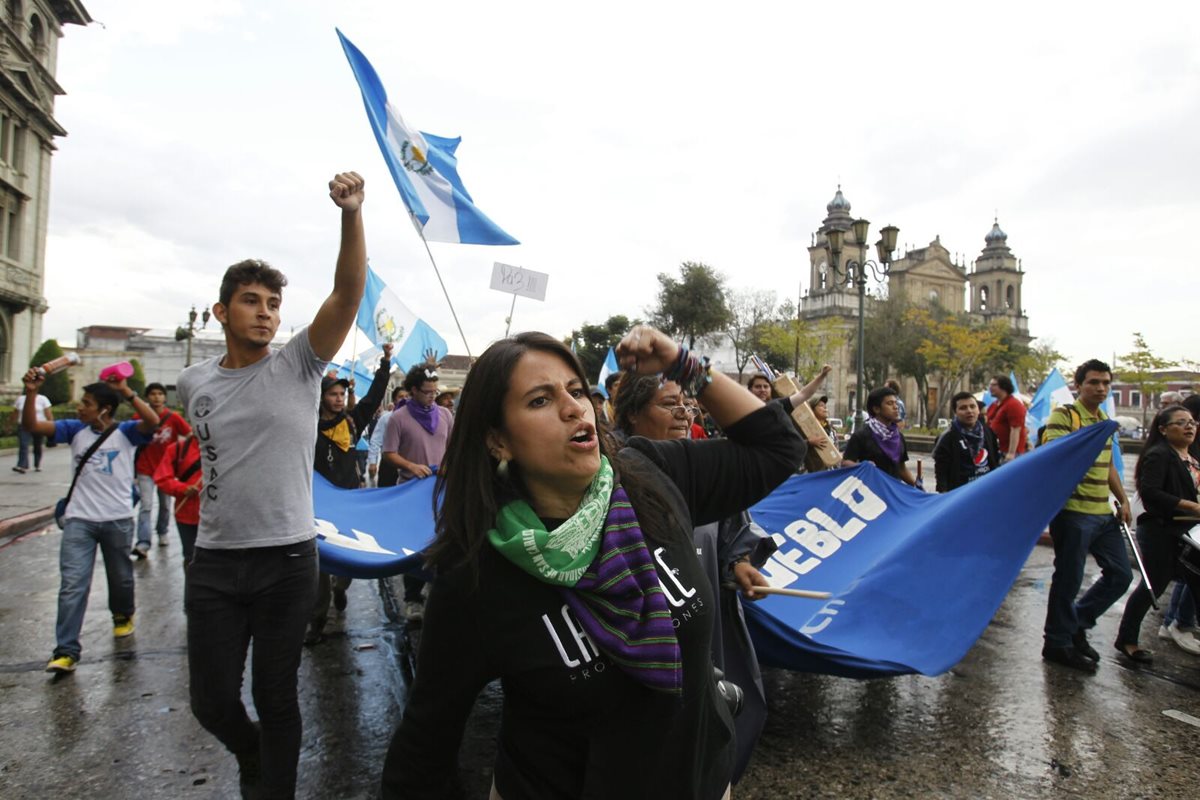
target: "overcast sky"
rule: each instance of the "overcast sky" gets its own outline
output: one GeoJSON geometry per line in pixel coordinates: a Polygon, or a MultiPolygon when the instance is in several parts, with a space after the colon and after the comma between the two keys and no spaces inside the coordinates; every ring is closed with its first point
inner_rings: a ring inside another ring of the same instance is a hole
{"type": "Polygon", "coordinates": [[[731,288],[776,289],[781,300],[808,286],[807,248],[839,181],[857,216],[900,227],[900,245],[922,246],[939,235],[946,248],[977,258],[996,214],[1026,272],[1023,292],[1031,332],[1076,360],[1129,351],[1135,329],[1165,358],[1196,358],[1197,237],[1200,226],[1200,4],[1160,3],[1141,12],[1124,3],[803,3],[460,3],[84,0],[96,24],[68,27],[59,49],[57,118],[68,131],[53,161],[45,334],[73,344],[75,329],[90,323],[171,328],[214,299],[223,268],[245,257],[262,257],[287,273],[283,328],[306,324],[331,286],[339,220],[325,187],[333,173],[354,168],[367,178],[365,221],[372,266],[460,354],[464,349],[427,257],[386,170],[334,30],[337,26],[373,61],[393,103],[411,125],[439,135],[460,136],[459,171],[480,208],[523,244],[511,248],[431,244],[475,355],[503,333],[511,297],[487,288],[494,260],[550,273],[546,302],[518,299],[513,329],[542,329],[557,336],[614,314],[640,315],[655,300],[656,274],[697,259],[726,274],[731,288]]]}

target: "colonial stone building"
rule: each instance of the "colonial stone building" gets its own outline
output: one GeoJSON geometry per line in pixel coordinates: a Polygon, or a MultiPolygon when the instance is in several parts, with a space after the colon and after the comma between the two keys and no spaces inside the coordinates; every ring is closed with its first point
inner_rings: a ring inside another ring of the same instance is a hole
{"type": "Polygon", "coordinates": [[[83,5],[75,0],[5,0],[0,11],[0,395],[18,392],[20,380],[42,338],[42,318],[47,308],[44,283],[44,257],[49,204],[50,170],[55,138],[67,135],[53,116],[55,97],[66,93],[55,80],[58,46],[65,24],[86,25],[92,21],[83,5]]]}
{"type": "MultiPolygon", "coordinates": [[[[1028,322],[1021,304],[1023,269],[1007,245],[1007,236],[996,221],[985,238],[985,248],[970,266],[946,248],[938,236],[924,248],[908,248],[894,255],[885,287],[867,285],[869,294],[878,295],[880,290],[907,297],[914,304],[935,305],[954,313],[969,312],[979,322],[1006,320],[1022,344],[1029,343],[1028,322]]],[[[843,324],[845,341],[829,359],[833,370],[826,385],[833,413],[842,416],[852,410],[856,377],[854,358],[856,346],[858,306],[857,286],[836,279],[829,263],[828,233],[835,229],[843,232],[842,267],[848,259],[859,260],[865,252],[853,234],[851,205],[839,188],[827,207],[827,215],[813,236],[809,252],[809,287],[801,299],[801,317],[808,322],[832,318],[843,324]]],[[[910,379],[902,382],[904,403],[915,412],[918,407],[916,383],[910,379]]],[[[878,260],[873,246],[864,242],[866,259],[878,260]]],[[[937,408],[936,387],[931,387],[930,408],[937,408]]]]}

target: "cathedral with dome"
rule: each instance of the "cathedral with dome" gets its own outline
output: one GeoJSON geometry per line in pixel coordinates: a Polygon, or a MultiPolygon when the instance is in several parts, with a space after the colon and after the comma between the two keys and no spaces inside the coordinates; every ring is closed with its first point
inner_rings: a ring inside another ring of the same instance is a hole
{"type": "MultiPolygon", "coordinates": [[[[937,306],[956,314],[967,312],[980,324],[1002,320],[1009,325],[1018,344],[1028,344],[1031,340],[1022,302],[1023,269],[1020,260],[1013,254],[997,219],[984,238],[984,247],[973,263],[953,254],[941,243],[939,235],[925,246],[894,253],[885,283],[888,296],[902,295],[915,304],[937,306]]],[[[839,416],[845,414],[853,402],[855,383],[854,354],[858,309],[857,286],[837,279],[829,263],[829,232],[842,231],[842,260],[878,259],[873,245],[856,241],[850,204],[840,187],[826,207],[827,215],[813,236],[809,252],[809,287],[801,298],[800,317],[809,322],[832,318],[845,325],[845,342],[830,358],[833,371],[828,380],[827,388],[839,416]]],[[[902,381],[902,397],[910,409],[917,409],[915,381],[902,381]]],[[[876,294],[880,284],[868,282],[868,293],[876,294]]],[[[937,408],[937,397],[931,397],[930,408],[937,408]]]]}

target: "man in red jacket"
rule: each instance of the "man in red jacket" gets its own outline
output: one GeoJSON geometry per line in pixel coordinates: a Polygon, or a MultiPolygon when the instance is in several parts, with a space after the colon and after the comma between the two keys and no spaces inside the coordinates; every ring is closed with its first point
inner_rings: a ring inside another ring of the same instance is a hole
{"type": "Polygon", "coordinates": [[[182,546],[184,568],[191,561],[198,529],[200,514],[199,493],[202,487],[202,469],[200,449],[195,436],[190,433],[166,446],[153,474],[154,483],[162,493],[175,498],[175,519],[182,546]]]}
{"type": "MultiPolygon", "coordinates": [[[[138,517],[137,536],[132,555],[139,559],[145,559],[150,548],[151,538],[151,518],[154,504],[155,488],[154,476],[159,462],[167,446],[178,438],[191,434],[191,428],[181,415],[170,410],[166,405],[166,388],[160,383],[149,383],[145,389],[145,400],[158,416],[160,423],[149,444],[139,449],[135,466],[140,505],[138,517]]],[[[170,511],[167,494],[158,491],[158,512],[154,527],[157,534],[159,546],[166,546],[170,511]]]]}
{"type": "Polygon", "coordinates": [[[1019,455],[1025,453],[1027,448],[1027,433],[1025,428],[1026,410],[1024,404],[1016,397],[1014,384],[1008,376],[998,375],[993,377],[989,385],[989,391],[995,399],[987,408],[987,422],[997,439],[1005,461],[1010,461],[1019,455]]]}

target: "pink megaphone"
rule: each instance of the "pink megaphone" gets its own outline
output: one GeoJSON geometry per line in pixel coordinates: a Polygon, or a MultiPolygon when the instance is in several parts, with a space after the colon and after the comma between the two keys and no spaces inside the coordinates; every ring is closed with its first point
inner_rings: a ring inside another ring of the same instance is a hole
{"type": "Polygon", "coordinates": [[[126,380],[134,374],[134,369],[130,363],[122,361],[103,368],[99,374],[100,381],[115,381],[126,380]]]}

